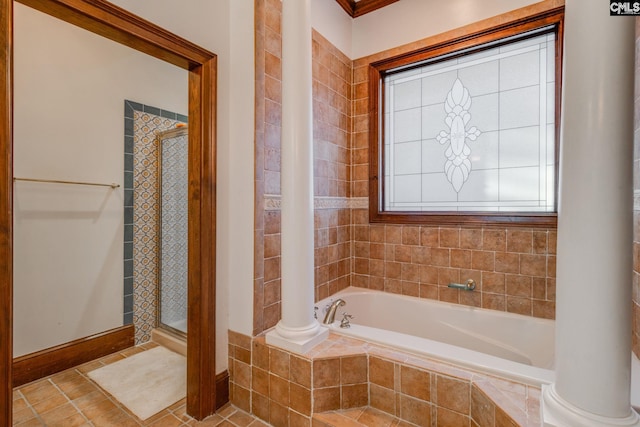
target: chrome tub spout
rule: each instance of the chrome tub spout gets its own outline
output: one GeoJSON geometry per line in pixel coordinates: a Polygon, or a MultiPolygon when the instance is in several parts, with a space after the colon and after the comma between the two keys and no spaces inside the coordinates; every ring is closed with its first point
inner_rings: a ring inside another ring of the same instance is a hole
{"type": "Polygon", "coordinates": [[[322,323],[325,324],[332,324],[334,321],[337,308],[341,306],[343,306],[347,303],[345,301],[341,299],[336,299],[338,300],[333,301],[329,307],[322,323]]]}

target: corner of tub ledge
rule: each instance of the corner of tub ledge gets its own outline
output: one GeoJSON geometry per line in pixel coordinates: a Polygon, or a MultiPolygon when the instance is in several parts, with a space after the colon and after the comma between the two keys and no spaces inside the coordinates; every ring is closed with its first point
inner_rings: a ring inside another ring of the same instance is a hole
{"type": "Polygon", "coordinates": [[[539,407],[540,397],[540,391],[538,387],[525,385],[517,381],[512,381],[504,378],[481,375],[478,379],[472,379],[471,384],[484,394],[498,408],[502,411],[503,415],[509,418],[515,425],[522,426],[526,426],[541,425],[540,414],[536,411],[530,409],[539,407]],[[513,393],[513,384],[523,385],[526,391],[519,393],[513,393]],[[531,389],[538,389],[537,393],[531,389]]]}
{"type": "Polygon", "coordinates": [[[298,334],[296,331],[286,330],[283,333],[282,329],[277,326],[265,334],[265,343],[298,354],[304,354],[309,352],[314,347],[327,339],[329,335],[329,328],[321,326],[315,331],[313,335],[309,336],[309,334],[303,333],[298,334]]]}

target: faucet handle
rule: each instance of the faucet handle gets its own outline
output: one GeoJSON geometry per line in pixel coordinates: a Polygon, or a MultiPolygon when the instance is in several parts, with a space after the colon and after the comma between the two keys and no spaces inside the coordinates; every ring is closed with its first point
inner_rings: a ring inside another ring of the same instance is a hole
{"type": "Polygon", "coordinates": [[[326,314],[329,310],[331,306],[333,303],[333,299],[330,299],[329,303],[326,304],[323,309],[323,314],[326,314]]]}
{"type": "Polygon", "coordinates": [[[351,315],[345,312],[343,313],[342,314],[343,318],[340,323],[340,327],[343,328],[350,328],[350,320],[355,318],[351,315]]]}

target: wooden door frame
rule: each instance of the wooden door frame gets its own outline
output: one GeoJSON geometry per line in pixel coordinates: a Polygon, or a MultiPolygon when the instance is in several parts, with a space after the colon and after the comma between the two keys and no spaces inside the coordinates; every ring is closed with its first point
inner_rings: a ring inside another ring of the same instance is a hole
{"type": "MultiPolygon", "coordinates": [[[[103,0],[15,0],[30,7],[185,69],[189,71],[189,125],[188,264],[187,413],[197,419],[202,419],[215,412],[216,389],[215,384],[215,253],[216,217],[216,100],[217,56],[210,52],[122,9],[103,0]]],[[[13,39],[13,0],[0,0],[0,167],[0,425],[12,426],[13,294],[12,248],[13,238],[13,39]]]]}

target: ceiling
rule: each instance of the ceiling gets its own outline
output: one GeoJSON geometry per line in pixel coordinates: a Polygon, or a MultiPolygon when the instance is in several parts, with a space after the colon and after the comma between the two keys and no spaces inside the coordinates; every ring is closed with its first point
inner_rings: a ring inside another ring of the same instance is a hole
{"type": "Polygon", "coordinates": [[[335,0],[351,17],[355,18],[383,7],[396,2],[400,0],[335,0]]]}

